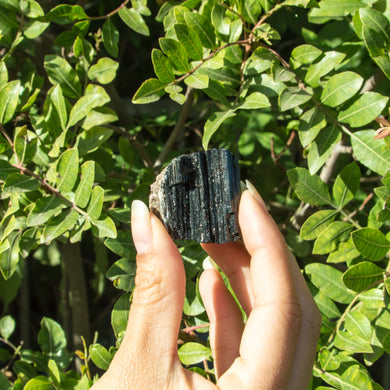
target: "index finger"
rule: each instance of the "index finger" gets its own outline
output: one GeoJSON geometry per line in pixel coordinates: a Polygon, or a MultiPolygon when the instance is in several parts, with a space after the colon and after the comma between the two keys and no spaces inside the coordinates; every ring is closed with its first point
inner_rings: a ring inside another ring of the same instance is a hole
{"type": "Polygon", "coordinates": [[[295,289],[291,266],[286,245],[275,223],[262,204],[253,197],[248,190],[242,193],[239,214],[240,225],[245,246],[251,256],[251,279],[254,302],[253,308],[249,315],[240,346],[240,356],[226,373],[220,379],[219,383],[222,388],[230,388],[229,383],[237,383],[238,377],[244,388],[268,390],[286,388],[294,358],[295,348],[300,326],[301,313],[299,301],[295,289]]]}

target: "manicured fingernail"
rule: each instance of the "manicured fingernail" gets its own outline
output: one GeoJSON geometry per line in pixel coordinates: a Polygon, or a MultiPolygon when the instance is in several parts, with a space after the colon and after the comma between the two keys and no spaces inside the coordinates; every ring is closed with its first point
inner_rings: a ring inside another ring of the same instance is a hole
{"type": "Polygon", "coordinates": [[[246,180],[245,183],[247,188],[251,194],[258,202],[263,209],[267,210],[266,206],[262,198],[252,183],[248,180],[246,180]]]}
{"type": "Polygon", "coordinates": [[[202,264],[202,266],[204,270],[211,269],[217,269],[217,267],[215,263],[211,258],[210,256],[207,256],[204,260],[202,264]]]}
{"type": "Polygon", "coordinates": [[[146,205],[142,201],[138,200],[133,200],[131,208],[131,227],[133,239],[134,244],[138,254],[144,253],[150,249],[152,245],[152,231],[149,211],[146,205]]]}

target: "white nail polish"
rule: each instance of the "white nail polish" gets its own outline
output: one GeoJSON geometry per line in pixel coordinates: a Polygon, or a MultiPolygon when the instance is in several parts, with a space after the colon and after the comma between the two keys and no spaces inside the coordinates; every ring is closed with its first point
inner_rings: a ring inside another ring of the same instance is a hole
{"type": "Polygon", "coordinates": [[[152,245],[152,231],[150,218],[149,211],[147,207],[142,201],[138,200],[133,200],[131,208],[131,227],[133,239],[134,244],[136,248],[138,254],[144,253],[150,249],[152,245]]]}
{"type": "Polygon", "coordinates": [[[247,187],[247,188],[253,197],[254,198],[255,198],[263,209],[267,210],[266,206],[262,198],[255,187],[254,186],[249,180],[246,180],[245,183],[247,187]]]}

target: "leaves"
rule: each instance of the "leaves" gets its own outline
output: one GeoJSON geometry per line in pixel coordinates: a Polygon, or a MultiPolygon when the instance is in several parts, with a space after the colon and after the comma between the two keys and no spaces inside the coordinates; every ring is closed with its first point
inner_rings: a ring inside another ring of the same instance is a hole
{"type": "Polygon", "coordinates": [[[372,263],[367,261],[362,262],[357,264],[350,267],[343,275],[343,281],[346,286],[350,289],[354,291],[360,292],[370,287],[373,287],[374,284],[382,280],[383,280],[383,276],[384,270],[372,263]]]}
{"type": "Polygon", "coordinates": [[[364,165],[381,175],[385,175],[390,168],[390,156],[386,145],[383,139],[378,140],[373,138],[373,132],[368,130],[363,130],[351,133],[351,139],[353,150],[358,160],[364,165]]]}
{"type": "Polygon", "coordinates": [[[187,73],[190,69],[188,63],[188,59],[185,48],[180,42],[173,39],[167,38],[160,38],[159,43],[161,48],[164,53],[169,59],[175,69],[181,73],[187,73]]]}
{"type": "Polygon", "coordinates": [[[106,58],[100,58],[97,63],[90,68],[88,72],[88,75],[91,80],[96,80],[102,84],[109,84],[115,79],[117,70],[119,66],[119,63],[109,58],[105,57],[106,58]]]}
{"type": "Polygon", "coordinates": [[[57,185],[58,190],[66,193],[70,191],[74,188],[78,175],[79,163],[78,150],[74,148],[66,151],[62,154],[58,162],[57,167],[58,174],[57,185]]]}
{"type": "Polygon", "coordinates": [[[318,176],[314,175],[310,175],[309,171],[303,168],[293,168],[295,169],[290,169],[287,173],[288,178],[296,194],[301,201],[314,205],[332,205],[330,196],[329,191],[326,185],[318,176]]]}
{"type": "Polygon", "coordinates": [[[142,35],[148,36],[150,35],[150,31],[143,18],[135,9],[131,8],[121,7],[118,13],[123,22],[133,30],[138,33],[142,35]]]}
{"type": "Polygon", "coordinates": [[[337,74],[331,77],[326,83],[322,91],[321,98],[321,102],[331,107],[334,107],[343,103],[352,97],[358,92],[361,87],[363,83],[363,78],[359,75],[353,72],[348,71],[337,74]]]}
{"type": "Polygon", "coordinates": [[[178,353],[180,361],[185,365],[191,365],[199,363],[208,358],[211,354],[210,349],[206,347],[201,344],[192,342],[188,342],[179,348],[178,353]]]}
{"type": "Polygon", "coordinates": [[[135,94],[133,98],[132,102],[136,104],[144,104],[153,102],[159,100],[161,96],[165,94],[165,88],[166,84],[155,78],[152,78],[145,81],[140,87],[135,94]]]}
{"type": "Polygon", "coordinates": [[[234,111],[232,110],[228,110],[221,112],[217,112],[211,115],[211,116],[207,121],[204,127],[204,132],[202,140],[202,145],[205,150],[207,150],[211,137],[222,124],[224,121],[236,115],[234,111]]]}
{"type": "Polygon", "coordinates": [[[390,248],[390,241],[388,241],[383,233],[377,229],[366,227],[355,231],[352,233],[352,237],[354,245],[361,255],[373,261],[379,261],[389,252],[390,248]]]}
{"type": "Polygon", "coordinates": [[[15,80],[7,83],[0,88],[0,124],[4,124],[10,121],[13,117],[19,101],[20,87],[20,80],[15,80]]]}
{"type": "Polygon", "coordinates": [[[388,102],[388,98],[374,92],[366,92],[361,96],[352,104],[347,109],[340,112],[337,119],[341,122],[348,123],[352,127],[360,127],[372,122],[375,118],[379,116],[388,102]]]}

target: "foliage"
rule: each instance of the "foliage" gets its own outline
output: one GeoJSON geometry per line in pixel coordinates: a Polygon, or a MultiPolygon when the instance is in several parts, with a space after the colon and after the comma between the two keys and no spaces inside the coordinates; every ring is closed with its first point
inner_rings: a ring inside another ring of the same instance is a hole
{"type": "MultiPolygon", "coordinates": [[[[176,155],[212,146],[228,148],[239,156],[242,176],[249,179],[259,188],[299,262],[323,316],[322,331],[313,372],[312,389],[380,389],[389,385],[380,374],[389,363],[390,344],[389,267],[390,232],[390,151],[388,114],[390,86],[390,10],[387,2],[379,0],[282,0],[192,0],[163,2],[159,8],[145,0],[128,0],[113,5],[100,1],[53,5],[51,1],[0,0],[0,180],[1,184],[0,297],[4,305],[0,321],[0,387],[20,389],[88,389],[110,362],[125,330],[135,272],[135,252],[128,227],[132,199],[147,199],[149,186],[158,171],[176,155]],[[17,319],[17,301],[23,309],[37,304],[39,318],[28,312],[17,319]],[[91,314],[91,323],[79,320],[78,309],[91,314]],[[92,340],[88,330],[99,331],[92,340]],[[105,331],[110,320],[113,331],[105,331]],[[35,333],[33,341],[23,338],[35,333]],[[55,301],[48,295],[53,288],[55,301]]],[[[194,243],[178,242],[186,268],[187,288],[179,355],[183,363],[213,379],[210,346],[205,340],[208,320],[196,286],[205,253],[194,243]]]]}

